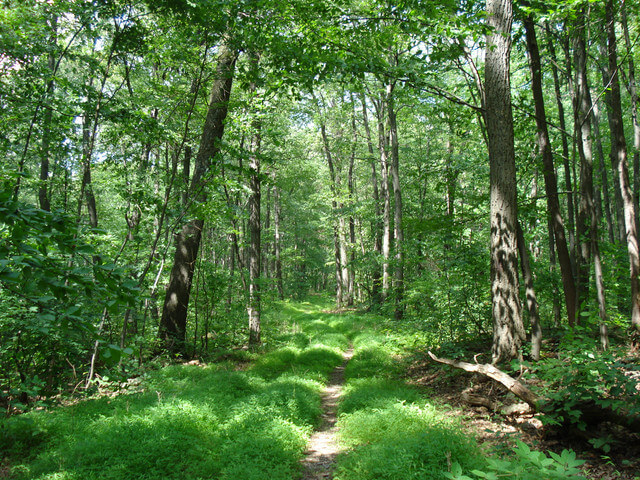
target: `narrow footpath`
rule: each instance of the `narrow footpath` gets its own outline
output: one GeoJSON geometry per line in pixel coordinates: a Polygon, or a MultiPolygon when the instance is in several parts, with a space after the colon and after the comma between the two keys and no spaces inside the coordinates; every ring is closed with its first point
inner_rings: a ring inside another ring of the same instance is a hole
{"type": "Polygon", "coordinates": [[[310,438],[308,448],[302,461],[303,469],[303,480],[319,480],[331,478],[335,459],[340,452],[336,437],[337,431],[337,408],[339,399],[342,392],[344,381],[344,373],[346,366],[353,355],[353,348],[349,348],[343,355],[344,362],[331,373],[328,384],[322,395],[322,422],[319,428],[310,438]]]}

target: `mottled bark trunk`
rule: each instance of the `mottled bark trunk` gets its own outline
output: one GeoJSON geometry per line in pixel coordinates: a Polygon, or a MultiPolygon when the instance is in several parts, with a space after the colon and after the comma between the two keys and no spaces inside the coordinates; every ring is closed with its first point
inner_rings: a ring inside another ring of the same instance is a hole
{"type": "Polygon", "coordinates": [[[383,100],[377,111],[378,121],[378,146],[380,163],[381,181],[380,193],[382,197],[383,206],[382,211],[382,221],[383,225],[382,236],[382,254],[383,258],[382,273],[382,302],[386,301],[389,291],[391,283],[389,270],[390,266],[391,246],[391,192],[389,175],[390,173],[389,150],[389,140],[385,128],[384,112],[386,108],[383,100]]]}
{"type": "Polygon", "coordinates": [[[627,57],[628,59],[628,80],[634,131],[633,174],[633,184],[634,206],[636,217],[636,231],[640,231],[640,208],[639,204],[640,194],[640,121],[638,109],[638,98],[637,87],[635,77],[635,68],[634,57],[632,53],[632,45],[629,33],[627,18],[626,2],[623,2],[621,8],[621,19],[626,49],[629,53],[627,57]]]}
{"type": "Polygon", "coordinates": [[[374,148],[369,124],[365,96],[361,95],[363,119],[367,141],[368,152],[370,156],[371,172],[371,177],[373,196],[375,218],[371,223],[372,234],[374,241],[374,251],[376,255],[372,272],[372,279],[371,300],[374,305],[379,305],[381,302],[381,280],[382,274],[378,258],[382,255],[382,219],[380,205],[380,197],[379,192],[374,148]]]}
{"type": "Polygon", "coordinates": [[[403,207],[399,169],[399,145],[393,86],[389,85],[387,89],[387,100],[391,161],[390,166],[391,180],[394,197],[394,234],[395,260],[396,260],[394,280],[395,308],[394,315],[397,321],[404,316],[404,304],[403,300],[404,294],[404,232],[402,222],[403,207]]]}
{"type": "Polygon", "coordinates": [[[593,159],[590,115],[592,104],[588,81],[586,63],[587,57],[585,39],[585,19],[586,12],[582,11],[577,17],[573,41],[574,53],[575,79],[574,111],[575,129],[577,136],[577,144],[580,161],[580,198],[577,222],[577,231],[579,243],[579,250],[577,270],[577,310],[588,300],[589,276],[592,252],[592,230],[598,227],[591,222],[594,217],[593,188],[593,159]]]}
{"type": "Polygon", "coordinates": [[[614,224],[611,211],[610,198],[610,190],[606,164],[599,125],[600,121],[600,114],[598,105],[596,102],[593,106],[591,119],[595,136],[597,153],[599,162],[598,167],[601,178],[602,188],[602,198],[604,209],[603,213],[607,227],[608,240],[611,244],[615,242],[614,224]]]}
{"type": "Polygon", "coordinates": [[[570,325],[574,324],[576,316],[575,304],[576,300],[576,292],[569,251],[567,244],[563,219],[561,215],[556,176],[552,150],[548,132],[542,84],[542,74],[540,58],[534,23],[531,16],[525,16],[524,23],[532,77],[532,89],[536,116],[537,136],[538,145],[543,164],[543,171],[547,201],[547,206],[550,216],[557,254],[560,265],[568,321],[570,325]]]}
{"type": "Polygon", "coordinates": [[[353,94],[351,95],[352,111],[351,117],[352,145],[349,161],[348,176],[348,192],[349,210],[350,212],[348,221],[349,227],[349,246],[348,281],[348,295],[347,302],[350,307],[354,304],[356,292],[355,291],[355,249],[356,242],[355,233],[355,219],[353,214],[355,191],[355,183],[354,172],[356,151],[358,140],[358,134],[355,115],[355,104],[353,94]]]}
{"type": "Polygon", "coordinates": [[[529,259],[529,255],[522,230],[519,221],[517,227],[517,233],[518,249],[520,257],[520,265],[525,287],[526,303],[531,329],[531,360],[538,361],[540,356],[542,337],[542,331],[540,322],[537,298],[533,282],[533,275],[529,259]]]}
{"type": "Polygon", "coordinates": [[[321,133],[325,155],[328,164],[330,176],[330,187],[332,195],[332,207],[334,218],[333,232],[336,285],[336,304],[338,308],[342,307],[346,292],[346,278],[343,274],[344,268],[342,250],[343,240],[342,236],[341,219],[342,218],[338,212],[338,202],[337,200],[339,191],[338,184],[338,179],[333,157],[330,148],[325,124],[321,123],[321,133]]]}
{"type": "MultiPolygon", "coordinates": [[[[262,272],[263,278],[268,279],[270,278],[270,263],[269,259],[271,248],[271,244],[268,235],[262,235],[262,261],[261,259],[262,266],[262,272]]],[[[267,188],[266,199],[263,203],[266,210],[263,217],[265,219],[262,221],[263,225],[261,228],[265,233],[270,231],[271,227],[271,188],[267,188]]]]}
{"type": "Polygon", "coordinates": [[[182,170],[182,181],[183,185],[182,192],[182,204],[183,208],[187,207],[189,202],[189,186],[191,166],[192,151],[191,147],[187,146],[186,145],[183,159],[182,170]]]}
{"type": "MultiPolygon", "coordinates": [[[[341,305],[352,305],[353,301],[350,295],[350,283],[351,283],[348,257],[347,234],[347,222],[344,215],[340,214],[338,222],[339,236],[339,249],[341,273],[342,285],[342,292],[341,305]]],[[[345,207],[343,203],[339,203],[339,211],[344,211],[345,207]]]]}
{"type": "Polygon", "coordinates": [[[609,69],[612,75],[610,81],[612,120],[611,126],[612,142],[612,159],[615,155],[617,161],[619,182],[623,201],[625,229],[630,265],[631,301],[631,322],[636,334],[640,334],[640,290],[638,277],[640,273],[640,259],[634,202],[632,188],[629,177],[626,143],[624,132],[619,79],[617,69],[617,53],[614,16],[614,6],[612,0],[607,0],[605,8],[609,65],[609,69]]]}
{"type": "MultiPolygon", "coordinates": [[[[165,348],[177,353],[184,353],[188,306],[194,270],[197,258],[204,220],[196,218],[186,223],[176,238],[176,248],[173,265],[165,297],[159,332],[165,348]]],[[[208,110],[192,177],[190,184],[190,197],[200,204],[207,200],[206,189],[206,175],[213,159],[219,151],[219,144],[224,132],[224,123],[227,113],[236,58],[236,53],[222,46],[218,60],[215,80],[212,88],[208,110]]]]}
{"type": "Polygon", "coordinates": [[[280,192],[278,187],[274,187],[274,246],[275,268],[275,276],[279,299],[284,300],[283,278],[282,273],[281,248],[281,234],[280,230],[281,214],[280,192]]]}
{"type": "Polygon", "coordinates": [[[91,120],[87,112],[83,118],[83,125],[82,130],[83,136],[83,140],[82,171],[83,169],[78,210],[78,217],[80,218],[82,207],[82,202],[85,201],[89,218],[89,224],[95,229],[98,225],[98,221],[96,201],[93,191],[93,187],[91,173],[92,156],[94,141],[94,136],[96,129],[91,127],[91,120]]]}
{"type": "MultiPolygon", "coordinates": [[[[567,226],[569,241],[568,250],[569,248],[572,271],[575,274],[575,218],[574,214],[575,210],[575,206],[570,164],[570,157],[567,131],[566,126],[564,106],[561,89],[554,43],[549,26],[545,24],[547,39],[547,48],[551,57],[551,66],[554,82],[554,90],[557,108],[558,108],[558,118],[561,131],[562,156],[563,162],[565,189],[567,192],[567,226]]],[[[571,73],[567,70],[567,75],[571,84],[571,73]]],[[[568,64],[570,67],[570,60],[568,64]]]]}
{"type": "Polygon", "coordinates": [[[548,230],[549,234],[548,237],[549,259],[549,271],[552,284],[553,317],[554,326],[559,327],[561,320],[561,312],[562,308],[560,298],[560,294],[557,282],[555,278],[555,274],[557,267],[555,243],[553,232],[553,227],[550,213],[547,217],[548,230]]]}
{"type": "Polygon", "coordinates": [[[260,286],[261,260],[261,192],[260,169],[260,160],[258,154],[260,147],[261,140],[259,123],[253,122],[255,131],[251,144],[251,156],[249,161],[250,181],[250,194],[248,203],[249,215],[249,222],[248,226],[249,234],[248,262],[249,266],[249,293],[248,306],[249,328],[249,347],[255,347],[261,343],[261,301],[260,286]]]}
{"type": "MultiPolygon", "coordinates": [[[[606,110],[612,147],[610,151],[610,165],[612,173],[614,192],[616,220],[616,241],[621,245],[626,244],[626,238],[624,212],[624,202],[618,173],[619,169],[619,160],[616,152],[613,146],[616,142],[615,133],[616,126],[614,124],[616,121],[613,116],[612,91],[610,83],[615,70],[617,76],[617,67],[612,71],[608,63],[601,66],[601,75],[604,92],[604,97],[606,106],[606,110]]],[[[603,38],[600,44],[600,53],[605,60],[608,56],[608,52],[607,41],[603,38]]]]}
{"type": "Polygon", "coordinates": [[[493,333],[492,362],[496,363],[517,357],[520,353],[520,346],[525,337],[522,321],[519,294],[517,236],[517,198],[513,122],[510,87],[510,68],[511,30],[513,15],[511,0],[487,0],[487,22],[491,30],[487,35],[485,74],[486,114],[490,168],[490,214],[492,299],[493,333]]]}

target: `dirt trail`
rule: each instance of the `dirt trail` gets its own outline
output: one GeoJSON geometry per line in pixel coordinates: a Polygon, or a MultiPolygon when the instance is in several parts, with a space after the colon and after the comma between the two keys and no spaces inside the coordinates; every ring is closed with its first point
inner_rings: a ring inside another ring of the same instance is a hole
{"type": "Polygon", "coordinates": [[[322,422],[319,428],[310,439],[308,448],[302,461],[303,469],[303,480],[319,480],[332,478],[332,472],[335,458],[340,452],[336,437],[337,407],[338,401],[342,391],[344,382],[344,369],[354,353],[352,347],[343,354],[344,360],[343,364],[335,369],[330,376],[328,384],[322,395],[322,407],[323,411],[322,422]]]}

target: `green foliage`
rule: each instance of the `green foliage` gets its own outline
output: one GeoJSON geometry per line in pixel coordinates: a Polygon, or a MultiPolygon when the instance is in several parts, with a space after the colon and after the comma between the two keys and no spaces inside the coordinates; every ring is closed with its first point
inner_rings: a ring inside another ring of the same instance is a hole
{"type": "MultiPolygon", "coordinates": [[[[75,405],[31,413],[2,420],[1,427],[0,455],[9,457],[13,476],[18,479],[82,478],[87,479],[122,479],[126,478],[179,479],[219,478],[224,479],[290,479],[299,473],[299,461],[313,427],[319,423],[321,411],[320,405],[321,379],[343,360],[338,351],[315,341],[311,345],[307,337],[306,347],[285,346],[263,355],[244,355],[241,361],[254,360],[253,365],[245,371],[236,371],[235,363],[228,370],[217,366],[174,365],[146,373],[142,383],[143,393],[87,400],[75,405]]],[[[333,321],[333,317],[315,318],[313,331],[320,328],[319,322],[333,321]]],[[[309,316],[297,315],[303,331],[307,325],[309,316]]],[[[301,343],[300,336],[289,333],[292,342],[301,343]]]]}
{"type": "Polygon", "coordinates": [[[548,456],[541,452],[532,450],[522,442],[518,441],[513,451],[515,455],[513,459],[504,459],[488,458],[486,467],[482,469],[474,469],[470,471],[456,462],[452,465],[451,472],[445,473],[445,478],[453,480],[471,480],[479,478],[489,480],[507,479],[518,480],[562,480],[567,479],[586,480],[579,468],[585,462],[577,459],[575,452],[564,449],[560,455],[550,451],[548,456]],[[473,477],[467,475],[462,472],[469,472],[473,477]]]}
{"type": "Polygon", "coordinates": [[[622,416],[637,417],[640,413],[640,403],[637,399],[638,381],[628,375],[624,371],[636,368],[621,362],[616,351],[599,352],[595,347],[587,348],[593,341],[571,332],[566,336],[557,358],[547,358],[531,366],[533,373],[543,381],[544,389],[542,393],[546,403],[541,407],[545,414],[542,420],[550,424],[572,424],[583,430],[588,426],[585,417],[594,414],[586,411],[591,405],[622,416]]]}
{"type": "MultiPolygon", "coordinates": [[[[15,397],[35,397],[42,389],[49,392],[71,373],[68,369],[69,364],[77,366],[96,338],[98,324],[103,315],[119,315],[127,305],[131,304],[139,292],[135,283],[129,278],[125,270],[105,260],[91,242],[91,232],[80,228],[70,216],[60,212],[47,212],[13,200],[5,177],[4,189],[0,194],[0,369],[0,383],[14,407],[24,408],[24,404],[15,403],[15,397]]],[[[132,352],[106,342],[107,347],[103,351],[103,360],[118,361],[122,355],[132,352]]]]}
{"type": "MultiPolygon", "coordinates": [[[[388,338],[367,329],[354,337],[355,353],[345,372],[348,382],[339,406],[340,418],[338,424],[341,444],[350,449],[338,459],[335,478],[340,480],[363,479],[420,479],[424,478],[443,479],[449,463],[453,459],[470,468],[481,465],[481,456],[473,440],[463,433],[459,424],[433,405],[426,404],[418,391],[397,380],[388,378],[397,375],[398,367],[391,355],[398,349],[388,338]]],[[[369,324],[369,328],[379,325],[369,324]]]]}

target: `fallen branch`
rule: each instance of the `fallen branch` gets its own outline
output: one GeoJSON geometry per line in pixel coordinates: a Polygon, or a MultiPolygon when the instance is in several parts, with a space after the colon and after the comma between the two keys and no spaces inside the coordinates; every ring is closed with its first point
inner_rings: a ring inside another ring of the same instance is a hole
{"type": "Polygon", "coordinates": [[[479,373],[495,380],[507,388],[508,390],[528,404],[537,412],[540,398],[519,381],[490,364],[473,364],[466,362],[436,357],[430,350],[428,354],[434,361],[452,366],[470,372],[479,373]]]}
{"type": "MultiPolygon", "coordinates": [[[[558,407],[547,403],[519,381],[490,364],[474,364],[466,362],[436,357],[430,350],[427,354],[436,362],[452,366],[469,372],[478,373],[494,380],[506,387],[509,391],[532,407],[533,411],[551,413],[558,407]]],[[[581,421],[588,425],[594,425],[604,422],[608,422],[627,427],[634,432],[640,432],[640,417],[632,413],[616,411],[609,407],[604,407],[592,401],[581,401],[571,407],[581,412],[581,421]]],[[[468,398],[469,403],[476,403],[477,398],[468,398]]],[[[506,410],[504,413],[509,414],[506,410]]]]}

